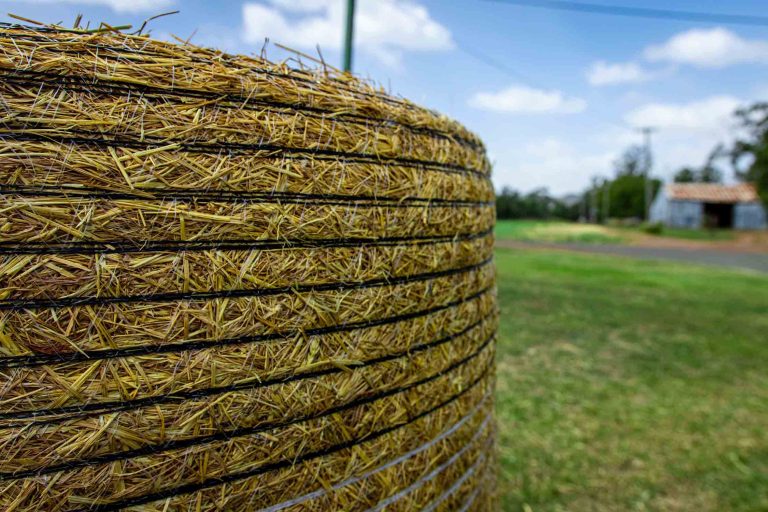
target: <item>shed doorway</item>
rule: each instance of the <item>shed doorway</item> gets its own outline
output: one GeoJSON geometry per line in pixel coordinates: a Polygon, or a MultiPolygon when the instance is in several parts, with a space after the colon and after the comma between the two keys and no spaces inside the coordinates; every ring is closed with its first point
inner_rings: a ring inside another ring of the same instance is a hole
{"type": "Polygon", "coordinates": [[[734,205],[730,203],[704,203],[704,227],[709,228],[733,228],[734,210],[734,205]]]}

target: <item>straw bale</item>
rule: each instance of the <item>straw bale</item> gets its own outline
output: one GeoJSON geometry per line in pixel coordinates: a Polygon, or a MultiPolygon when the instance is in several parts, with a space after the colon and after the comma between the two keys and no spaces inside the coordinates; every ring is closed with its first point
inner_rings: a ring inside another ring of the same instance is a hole
{"type": "Polygon", "coordinates": [[[0,380],[0,507],[4,510],[140,510],[144,511],[283,510],[489,510],[495,508],[494,350],[497,313],[492,256],[494,213],[490,166],[481,140],[456,122],[326,66],[313,69],[114,31],[0,25],[0,380]]]}

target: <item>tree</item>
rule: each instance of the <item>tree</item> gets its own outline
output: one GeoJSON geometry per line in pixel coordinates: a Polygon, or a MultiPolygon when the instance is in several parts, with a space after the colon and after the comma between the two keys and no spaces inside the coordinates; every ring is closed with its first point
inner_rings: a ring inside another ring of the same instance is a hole
{"type": "Polygon", "coordinates": [[[704,183],[722,183],[723,174],[716,164],[718,160],[722,159],[729,155],[722,144],[718,144],[709,154],[704,164],[698,172],[698,177],[697,181],[704,183]]]}
{"type": "MultiPolygon", "coordinates": [[[[645,177],[642,175],[618,175],[609,185],[610,211],[610,216],[617,218],[636,218],[643,219],[645,215],[645,177]]],[[[662,184],[659,180],[654,179],[651,182],[651,191],[654,196],[662,184]]]]}
{"type": "Polygon", "coordinates": [[[699,172],[697,177],[697,181],[703,183],[722,183],[722,175],[721,171],[716,168],[712,167],[703,167],[699,172]]]}
{"type": "Polygon", "coordinates": [[[691,183],[697,181],[697,172],[689,167],[685,167],[676,172],[673,178],[675,183],[691,183]]]}
{"type": "MultiPolygon", "coordinates": [[[[611,181],[606,180],[600,188],[598,196],[604,199],[600,203],[609,205],[610,212],[599,212],[598,216],[605,221],[606,213],[612,218],[637,218],[641,219],[645,217],[645,170],[649,169],[650,158],[645,147],[636,145],[628,147],[614,163],[615,178],[611,181]]],[[[651,180],[651,191],[654,195],[660,186],[660,180],[651,180]]],[[[597,186],[593,185],[593,189],[597,186]]]]}
{"type": "Polygon", "coordinates": [[[634,145],[627,148],[617,160],[613,164],[615,172],[617,176],[642,176],[647,168],[650,168],[650,164],[646,149],[641,146],[634,145]]]}
{"type": "Polygon", "coordinates": [[[746,135],[743,139],[737,141],[731,152],[731,161],[736,172],[737,178],[749,182],[754,183],[763,202],[768,206],[768,103],[761,102],[737,111],[736,116],[746,135]]]}
{"type": "Polygon", "coordinates": [[[711,151],[702,167],[697,169],[688,167],[681,168],[674,176],[674,183],[722,183],[723,174],[716,164],[718,160],[722,159],[729,155],[721,143],[711,151]]]}
{"type": "Polygon", "coordinates": [[[580,204],[576,201],[566,201],[550,196],[546,189],[537,189],[527,194],[522,194],[509,187],[504,187],[496,198],[496,206],[497,218],[502,219],[548,219],[555,218],[567,220],[576,220],[579,215],[580,204]]]}

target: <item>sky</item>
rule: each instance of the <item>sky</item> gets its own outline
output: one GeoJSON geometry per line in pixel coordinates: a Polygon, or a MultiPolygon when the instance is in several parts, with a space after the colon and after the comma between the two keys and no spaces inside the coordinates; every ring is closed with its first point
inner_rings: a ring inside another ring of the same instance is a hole
{"type": "MultiPolygon", "coordinates": [[[[357,0],[354,72],[381,85],[392,92],[457,119],[484,140],[494,167],[493,179],[497,189],[506,186],[525,192],[544,187],[557,196],[581,191],[596,177],[610,177],[613,163],[627,146],[642,143],[641,126],[655,127],[652,139],[654,161],[653,174],[668,181],[679,167],[701,165],[714,145],[731,141],[736,132],[732,111],[756,101],[768,100],[768,27],[708,24],[566,12],[511,5],[492,0],[357,0]]],[[[265,38],[314,55],[318,44],[325,60],[340,67],[345,0],[1,0],[2,10],[47,23],[71,24],[80,12],[86,21],[138,25],[149,16],[178,9],[181,13],[151,21],[149,27],[156,38],[169,39],[173,36],[236,53],[261,53],[265,38]]],[[[615,5],[758,15],[764,14],[765,0],[600,0],[615,5]]],[[[268,56],[277,59],[285,57],[279,48],[267,46],[268,56]]],[[[0,21],[14,21],[3,15],[0,21]]]]}

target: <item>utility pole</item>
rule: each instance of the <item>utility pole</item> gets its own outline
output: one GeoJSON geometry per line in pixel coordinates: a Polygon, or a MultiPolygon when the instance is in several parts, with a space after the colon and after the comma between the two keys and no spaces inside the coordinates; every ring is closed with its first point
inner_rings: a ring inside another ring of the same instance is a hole
{"type": "Polygon", "coordinates": [[[347,0],[347,11],[344,43],[343,70],[351,74],[352,68],[354,22],[355,0],[347,0]]]}
{"type": "Polygon", "coordinates": [[[589,221],[590,223],[597,224],[599,219],[598,218],[599,205],[598,198],[598,178],[593,176],[592,181],[592,185],[590,191],[590,198],[589,221]]]}
{"type": "Polygon", "coordinates": [[[657,129],[650,127],[644,127],[639,130],[644,136],[645,155],[644,170],[644,207],[645,219],[646,221],[650,219],[650,209],[652,197],[652,183],[650,179],[650,175],[652,163],[651,135],[657,129]]]}
{"type": "Polygon", "coordinates": [[[610,214],[610,191],[611,181],[606,178],[603,183],[603,209],[604,213],[603,216],[603,223],[607,225],[610,214]]]}

